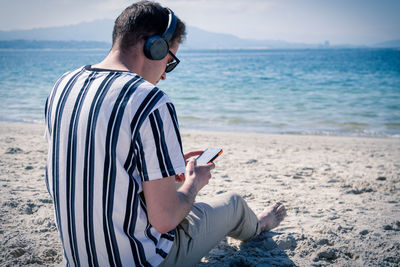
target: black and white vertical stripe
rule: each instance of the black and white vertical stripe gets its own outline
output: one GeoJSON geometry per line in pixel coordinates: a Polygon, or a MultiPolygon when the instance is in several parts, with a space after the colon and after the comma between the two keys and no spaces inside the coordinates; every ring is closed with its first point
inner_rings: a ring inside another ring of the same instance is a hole
{"type": "Polygon", "coordinates": [[[173,166],[169,157],[168,150],[165,139],[163,125],[159,110],[155,110],[149,117],[156,146],[157,156],[159,164],[163,177],[167,177],[172,175],[171,170],[173,173],[173,166]]]}
{"type": "Polygon", "coordinates": [[[49,151],[46,172],[46,186],[54,201],[56,220],[64,250],[64,257],[68,266],[157,266],[169,252],[174,238],[173,232],[161,235],[149,224],[144,196],[142,190],[142,182],[169,176],[184,172],[185,166],[176,114],[172,104],[163,92],[133,73],[91,69],[87,66],[66,74],[57,81],[46,102],[45,114],[46,122],[46,137],[49,143],[49,151]]]}

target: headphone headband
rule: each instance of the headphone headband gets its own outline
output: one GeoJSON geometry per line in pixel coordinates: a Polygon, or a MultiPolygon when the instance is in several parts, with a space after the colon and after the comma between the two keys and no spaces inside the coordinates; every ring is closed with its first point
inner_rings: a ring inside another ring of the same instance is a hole
{"type": "Polygon", "coordinates": [[[165,39],[169,42],[171,40],[174,33],[176,29],[177,20],[175,16],[173,11],[171,9],[167,8],[168,12],[169,12],[168,17],[169,18],[168,21],[167,27],[165,31],[162,36],[165,39]]]}

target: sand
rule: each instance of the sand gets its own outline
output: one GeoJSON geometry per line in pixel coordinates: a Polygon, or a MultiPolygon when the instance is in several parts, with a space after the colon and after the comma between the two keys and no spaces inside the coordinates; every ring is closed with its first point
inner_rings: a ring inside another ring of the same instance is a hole
{"type": "MultiPolygon", "coordinates": [[[[248,242],[242,243],[230,238],[224,239],[198,266],[399,266],[400,260],[400,138],[384,139],[281,135],[185,131],[182,135],[185,151],[210,147],[222,147],[225,151],[217,161],[212,180],[200,193],[197,200],[204,201],[224,192],[236,192],[243,196],[256,213],[261,212],[265,206],[280,201],[288,207],[288,216],[279,227],[248,242]]],[[[47,192],[44,180],[45,164],[47,149],[43,134],[43,125],[0,123],[0,266],[30,265],[53,266],[62,263],[61,246],[53,218],[52,202],[47,192]]]]}

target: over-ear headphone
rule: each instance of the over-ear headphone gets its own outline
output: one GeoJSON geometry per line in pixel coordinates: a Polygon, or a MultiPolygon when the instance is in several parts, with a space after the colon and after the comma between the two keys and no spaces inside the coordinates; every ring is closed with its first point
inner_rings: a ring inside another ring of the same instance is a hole
{"type": "Polygon", "coordinates": [[[168,54],[169,48],[169,43],[174,33],[176,28],[177,20],[172,10],[168,8],[167,9],[169,13],[169,17],[167,27],[165,31],[161,36],[157,35],[152,36],[147,39],[144,46],[144,52],[147,58],[154,60],[160,60],[164,58],[168,54]]]}

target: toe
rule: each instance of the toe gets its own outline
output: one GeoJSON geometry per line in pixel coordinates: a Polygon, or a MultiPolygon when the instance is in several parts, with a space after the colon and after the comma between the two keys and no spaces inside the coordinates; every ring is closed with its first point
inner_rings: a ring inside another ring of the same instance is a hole
{"type": "Polygon", "coordinates": [[[282,205],[280,206],[276,209],[277,214],[278,213],[282,213],[286,211],[286,208],[282,205]]]}
{"type": "Polygon", "coordinates": [[[283,219],[286,215],[286,210],[284,206],[280,206],[276,212],[276,216],[280,219],[283,219]]]}
{"type": "Polygon", "coordinates": [[[273,206],[273,211],[275,211],[279,208],[281,204],[278,202],[279,203],[275,203],[273,206]]]}

